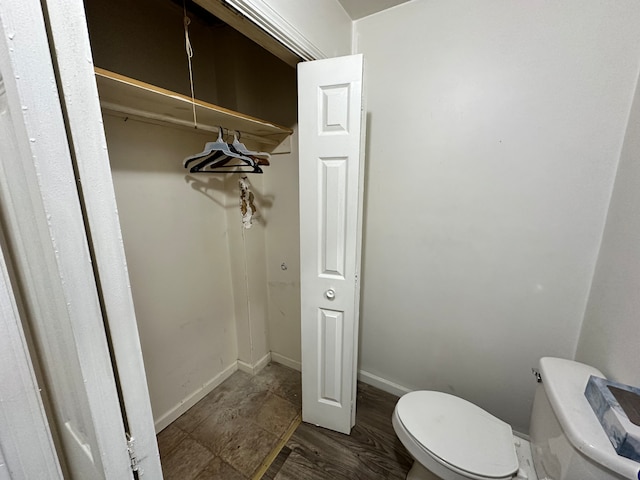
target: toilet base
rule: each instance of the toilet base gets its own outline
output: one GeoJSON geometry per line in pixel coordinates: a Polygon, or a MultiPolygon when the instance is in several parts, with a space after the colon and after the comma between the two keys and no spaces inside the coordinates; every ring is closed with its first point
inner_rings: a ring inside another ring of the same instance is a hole
{"type": "Polygon", "coordinates": [[[406,477],[406,480],[443,480],[427,469],[423,466],[418,461],[414,461],[413,465],[406,477]]]}

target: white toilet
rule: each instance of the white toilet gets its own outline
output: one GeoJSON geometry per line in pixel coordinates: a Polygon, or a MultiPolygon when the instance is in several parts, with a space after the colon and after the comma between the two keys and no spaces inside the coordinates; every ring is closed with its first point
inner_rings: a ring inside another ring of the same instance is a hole
{"type": "Polygon", "coordinates": [[[609,441],[584,395],[584,391],[590,375],[605,377],[599,370],[574,361],[545,357],[540,360],[540,376],[542,381],[537,386],[531,418],[530,442],[514,435],[510,426],[472,403],[449,394],[433,391],[415,391],[401,397],[396,406],[392,420],[395,431],[400,440],[415,460],[406,480],[500,480],[504,479],[553,480],[640,480],[640,464],[617,454],[609,441]]]}

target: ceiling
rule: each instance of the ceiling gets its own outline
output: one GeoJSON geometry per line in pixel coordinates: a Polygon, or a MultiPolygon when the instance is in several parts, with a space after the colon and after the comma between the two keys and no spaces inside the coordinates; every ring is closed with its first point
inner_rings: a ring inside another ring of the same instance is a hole
{"type": "Polygon", "coordinates": [[[409,1],[410,0],[338,0],[349,15],[354,20],[358,19],[409,1]]]}

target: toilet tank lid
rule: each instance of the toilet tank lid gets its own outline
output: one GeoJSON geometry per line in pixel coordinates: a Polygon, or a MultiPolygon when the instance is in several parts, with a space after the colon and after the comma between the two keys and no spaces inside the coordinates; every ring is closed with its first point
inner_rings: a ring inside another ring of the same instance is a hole
{"type": "Polygon", "coordinates": [[[594,461],[619,474],[626,478],[638,478],[640,464],[617,454],[611,444],[584,394],[588,380],[591,375],[605,378],[603,374],[597,369],[581,363],[565,359],[549,357],[542,357],[539,362],[542,381],[548,398],[554,412],[567,438],[576,449],[594,461]]]}

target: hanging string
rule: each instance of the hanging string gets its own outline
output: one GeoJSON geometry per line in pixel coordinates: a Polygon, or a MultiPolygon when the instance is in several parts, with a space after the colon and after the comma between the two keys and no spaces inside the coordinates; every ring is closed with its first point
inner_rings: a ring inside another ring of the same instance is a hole
{"type": "Polygon", "coordinates": [[[187,15],[186,6],[186,2],[187,1],[183,0],[183,11],[184,15],[183,19],[184,23],[185,39],[185,47],[188,60],[190,85],[192,103],[194,126],[197,130],[197,123],[196,108],[194,91],[194,87],[192,65],[193,49],[190,40],[188,27],[190,23],[190,20],[187,15]]]}

